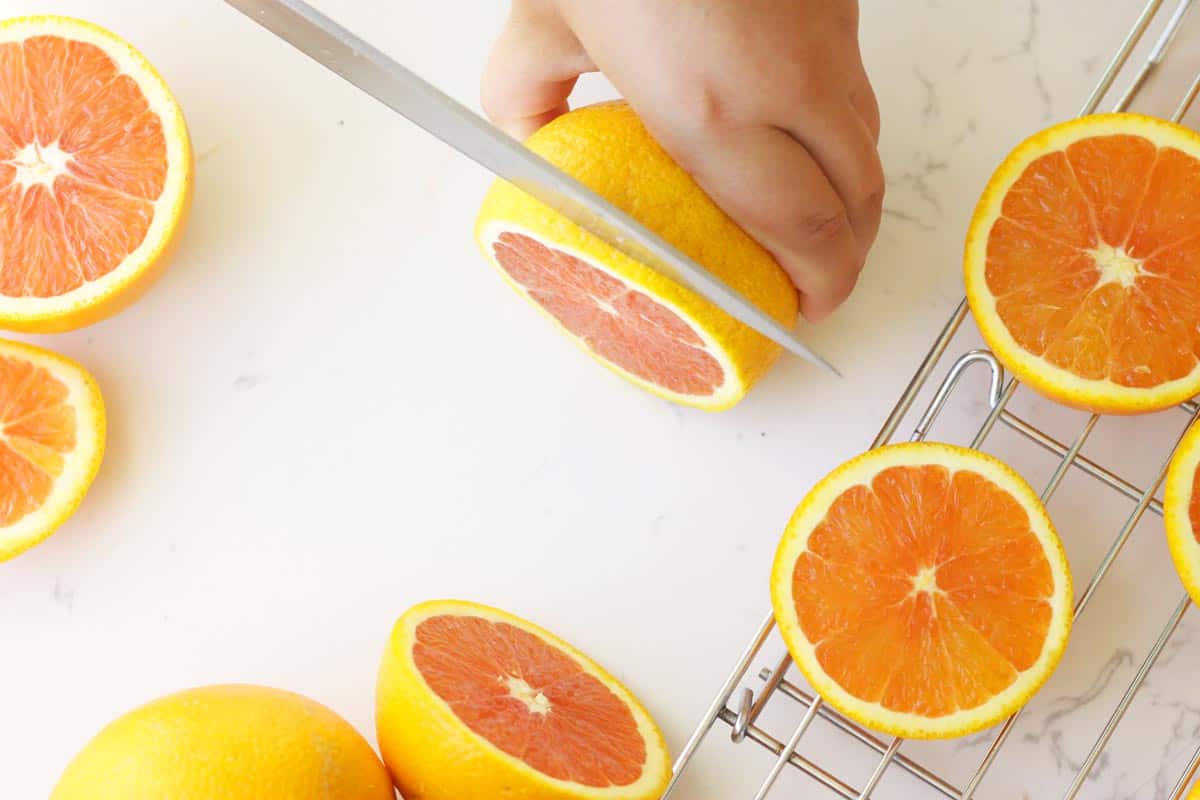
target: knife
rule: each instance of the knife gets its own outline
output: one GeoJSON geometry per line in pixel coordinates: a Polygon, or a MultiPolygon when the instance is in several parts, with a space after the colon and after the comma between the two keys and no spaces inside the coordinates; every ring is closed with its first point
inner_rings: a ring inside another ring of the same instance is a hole
{"type": "Polygon", "coordinates": [[[373,46],[301,0],[225,0],[229,5],[442,141],[555,210],[625,254],[691,290],[783,348],[840,376],[837,369],[742,295],[614,205],[528,149],[373,46]]]}

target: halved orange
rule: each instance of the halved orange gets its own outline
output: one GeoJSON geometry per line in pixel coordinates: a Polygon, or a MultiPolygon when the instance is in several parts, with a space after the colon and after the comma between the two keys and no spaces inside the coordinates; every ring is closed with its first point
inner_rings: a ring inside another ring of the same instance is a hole
{"type": "Polygon", "coordinates": [[[1140,413],[1175,405],[1200,391],[1200,135],[1179,125],[1136,114],[1100,114],[1057,125],[1027,139],[1012,152],[989,181],[972,219],[965,247],[966,295],[983,336],[999,358],[1025,383],[1067,405],[1103,413],[1140,413]]]}
{"type": "Polygon", "coordinates": [[[776,620],[797,666],[826,701],[863,725],[908,738],[938,738],[964,735],[999,721],[1023,705],[1051,674],[1064,650],[1071,623],[1071,579],[1062,546],[1037,495],[1015,472],[992,456],[946,444],[909,443],[875,449],[839,467],[815,486],[793,515],[777,551],[770,584],[776,620]]]}
{"type": "Polygon", "coordinates": [[[407,611],[396,623],[383,660],[377,691],[377,734],[383,757],[403,797],[413,800],[462,800],[466,798],[519,798],[523,800],[656,800],[670,778],[670,764],[663,736],[647,712],[626,688],[586,656],[549,632],[503,611],[468,602],[447,600],[423,603],[407,611]]]}
{"type": "Polygon", "coordinates": [[[77,364],[61,356],[27,344],[0,340],[0,561],[6,560],[42,541],[72,515],[84,497],[101,463],[105,438],[105,411],[99,388],[90,375],[77,364]]]}
{"type": "Polygon", "coordinates": [[[1195,601],[1200,604],[1200,494],[1197,490],[1200,475],[1200,424],[1194,424],[1181,441],[1172,459],[1165,482],[1163,511],[1165,528],[1169,547],[1175,566],[1184,586],[1195,601]]]}
{"type": "Polygon", "coordinates": [[[0,265],[0,327],[29,332],[65,331],[108,317],[138,297],[158,275],[178,238],[193,189],[192,154],[182,113],[161,78],[141,54],[113,34],[82,20],[52,16],[35,16],[0,21],[0,265]]]}
{"type": "MultiPolygon", "coordinates": [[[[633,260],[505,181],[496,181],[481,206],[475,232],[479,247],[508,283],[552,320],[572,341],[605,366],[636,385],[672,401],[709,410],[725,409],[739,402],[753,384],[765,374],[782,349],[688,289],[633,260]]],[[[792,326],[798,314],[798,295],[783,269],[763,247],[728,217],[651,136],[636,113],[623,101],[578,108],[556,119],[532,135],[525,144],[710,269],[781,324],[792,326]]]]}

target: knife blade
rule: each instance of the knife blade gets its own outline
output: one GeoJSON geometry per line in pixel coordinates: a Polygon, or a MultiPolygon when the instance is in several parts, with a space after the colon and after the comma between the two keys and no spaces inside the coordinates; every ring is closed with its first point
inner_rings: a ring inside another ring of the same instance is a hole
{"type": "Polygon", "coordinates": [[[620,251],[691,290],[783,348],[840,376],[836,368],[734,289],[621,210],[463,106],[378,49],[301,0],[225,0],[235,9],[437,138],[560,213],[620,251]]]}

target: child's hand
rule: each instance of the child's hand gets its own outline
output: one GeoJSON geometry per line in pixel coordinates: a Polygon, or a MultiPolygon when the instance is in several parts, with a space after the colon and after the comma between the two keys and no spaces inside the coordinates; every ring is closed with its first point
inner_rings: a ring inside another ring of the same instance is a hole
{"type": "Polygon", "coordinates": [[[801,294],[801,310],[809,320],[821,319],[850,294],[880,224],[884,179],[876,145],[879,129],[878,106],[860,58],[857,36],[858,8],[852,0],[515,0],[507,26],[495,47],[483,79],[482,104],[494,122],[521,138],[567,110],[567,99],[580,73],[601,70],[639,113],[653,134],[734,219],[771,251],[787,271],[801,294]]]}

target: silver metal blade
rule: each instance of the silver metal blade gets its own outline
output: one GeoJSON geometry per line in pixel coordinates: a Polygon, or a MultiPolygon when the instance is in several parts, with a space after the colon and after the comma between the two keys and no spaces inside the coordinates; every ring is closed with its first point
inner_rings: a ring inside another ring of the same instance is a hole
{"type": "Polygon", "coordinates": [[[621,210],[535,154],[385,54],[300,0],[226,0],[229,4],[338,75],[473,160],[564,215],[625,254],[699,294],[736,319],[790,351],[841,376],[833,366],[735,290],[621,210]]]}

